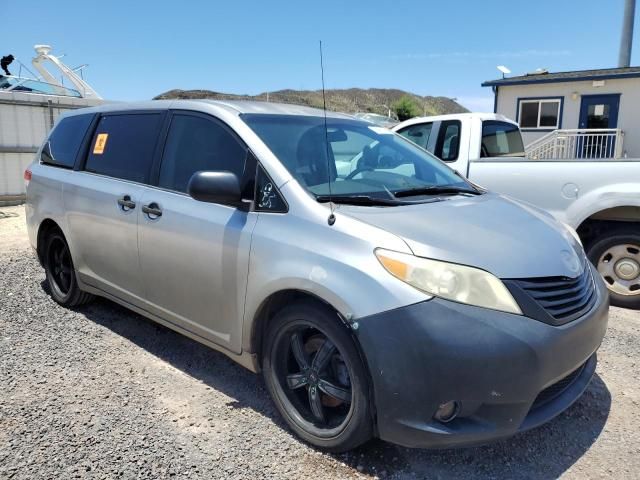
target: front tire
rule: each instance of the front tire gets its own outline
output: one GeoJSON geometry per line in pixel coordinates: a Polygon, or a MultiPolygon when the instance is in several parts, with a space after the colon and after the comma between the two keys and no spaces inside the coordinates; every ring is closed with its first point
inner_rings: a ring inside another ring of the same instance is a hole
{"type": "Polygon", "coordinates": [[[611,304],[620,307],[634,309],[640,309],[640,234],[630,229],[625,229],[604,234],[595,239],[588,249],[589,260],[595,265],[609,289],[611,304]]]}
{"type": "Polygon", "coordinates": [[[305,441],[321,449],[334,452],[343,452],[354,448],[368,441],[373,436],[373,421],[371,411],[368,374],[349,330],[329,308],[314,302],[299,302],[285,308],[274,316],[266,334],[262,356],[262,363],[265,382],[277,408],[292,430],[305,441]]]}
{"type": "Polygon", "coordinates": [[[73,263],[69,247],[63,234],[58,230],[53,230],[47,235],[44,246],[44,264],[46,276],[50,291],[51,297],[59,304],[66,307],[75,307],[86,303],[93,299],[93,295],[83,291],[79,288],[73,263]]]}

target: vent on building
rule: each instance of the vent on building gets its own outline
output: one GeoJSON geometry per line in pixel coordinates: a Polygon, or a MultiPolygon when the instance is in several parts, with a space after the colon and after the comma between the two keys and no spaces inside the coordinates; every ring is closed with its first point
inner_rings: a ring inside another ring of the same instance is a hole
{"type": "Polygon", "coordinates": [[[528,76],[542,75],[549,74],[549,70],[545,68],[539,68],[534,71],[526,74],[528,76]]]}

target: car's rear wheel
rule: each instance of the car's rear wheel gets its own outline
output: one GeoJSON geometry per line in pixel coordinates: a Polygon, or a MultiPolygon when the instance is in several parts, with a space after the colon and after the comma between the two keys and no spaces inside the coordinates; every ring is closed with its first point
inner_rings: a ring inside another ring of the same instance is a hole
{"type": "Polygon", "coordinates": [[[588,250],[588,257],[597,268],[609,290],[612,305],[625,308],[640,309],[640,235],[630,229],[605,234],[595,240],[588,250]]]}
{"type": "Polygon", "coordinates": [[[58,230],[53,230],[46,237],[44,249],[44,264],[46,276],[52,298],[58,303],[67,307],[74,307],[86,303],[92,299],[92,295],[81,290],[78,285],[75,271],[69,247],[63,234],[58,230]]]}
{"type": "Polygon", "coordinates": [[[292,429],[304,440],[317,447],[330,451],[339,452],[349,450],[369,440],[373,431],[368,377],[364,364],[348,329],[329,308],[314,302],[300,302],[285,308],[274,317],[268,329],[262,356],[265,382],[279,411],[292,429]]]}

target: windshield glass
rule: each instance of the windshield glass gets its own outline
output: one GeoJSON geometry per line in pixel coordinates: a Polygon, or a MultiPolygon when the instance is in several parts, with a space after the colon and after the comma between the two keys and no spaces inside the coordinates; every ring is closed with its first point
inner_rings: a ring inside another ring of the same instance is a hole
{"type": "Polygon", "coordinates": [[[242,118],[300,183],[316,196],[329,195],[329,181],[333,196],[364,195],[379,198],[393,198],[395,193],[415,189],[428,196],[426,189],[448,186],[469,189],[473,187],[435,157],[387,129],[356,120],[328,118],[326,136],[323,117],[261,114],[243,114],[242,118]]]}

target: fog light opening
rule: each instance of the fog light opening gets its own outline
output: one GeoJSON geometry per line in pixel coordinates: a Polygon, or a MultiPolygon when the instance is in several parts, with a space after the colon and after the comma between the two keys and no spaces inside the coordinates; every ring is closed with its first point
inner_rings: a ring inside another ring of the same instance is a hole
{"type": "Polygon", "coordinates": [[[458,414],[460,409],[460,404],[456,401],[453,400],[440,404],[434,416],[436,420],[442,423],[446,423],[450,422],[456,418],[458,414]]]}

